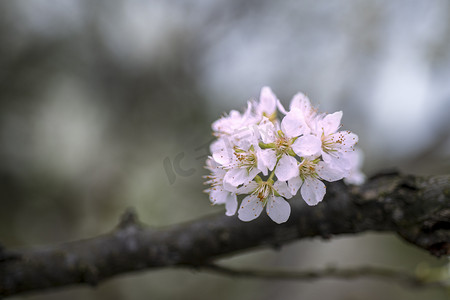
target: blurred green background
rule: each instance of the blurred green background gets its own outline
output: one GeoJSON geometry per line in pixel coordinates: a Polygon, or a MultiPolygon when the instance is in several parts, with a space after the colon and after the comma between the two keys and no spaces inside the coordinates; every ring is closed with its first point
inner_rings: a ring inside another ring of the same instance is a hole
{"type": "MultiPolygon", "coordinates": [[[[223,207],[211,207],[202,183],[204,161],[211,138],[210,123],[229,110],[244,108],[248,99],[258,97],[261,86],[269,85],[286,106],[297,91],[305,92],[322,112],[344,111],[343,126],[360,136],[360,146],[365,154],[364,172],[369,175],[390,167],[414,174],[442,174],[450,172],[450,3],[444,0],[418,1],[162,1],[16,0],[0,2],[0,242],[7,247],[23,247],[89,238],[112,230],[126,207],[134,207],[144,223],[154,226],[168,225],[223,211],[223,207]],[[177,155],[185,172],[178,172],[173,165],[177,155]]],[[[388,282],[373,280],[298,282],[282,282],[236,279],[183,270],[157,270],[135,274],[128,274],[101,284],[98,288],[76,287],[17,299],[296,299],[448,299],[444,291],[432,289],[413,290],[388,282]]],[[[449,260],[436,259],[389,234],[368,234],[335,238],[330,241],[312,240],[300,241],[284,247],[279,251],[261,250],[227,259],[222,262],[235,266],[302,269],[307,267],[377,265],[413,270],[419,262],[435,266],[445,265],[449,260]]]]}

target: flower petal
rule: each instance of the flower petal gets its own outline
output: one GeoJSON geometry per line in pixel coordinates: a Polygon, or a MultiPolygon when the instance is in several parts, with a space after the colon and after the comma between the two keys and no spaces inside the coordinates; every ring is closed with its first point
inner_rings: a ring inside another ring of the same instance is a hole
{"type": "Polygon", "coordinates": [[[341,119],[343,114],[341,110],[332,114],[328,114],[320,121],[324,134],[327,135],[337,132],[340,126],[341,119]]]}
{"type": "MultiPolygon", "coordinates": [[[[277,160],[276,155],[276,151],[273,149],[262,149],[258,151],[257,150],[258,169],[262,170],[260,167],[260,163],[269,170],[271,171],[275,167],[277,160]]],[[[266,175],[268,174],[263,174],[266,175]]]]}
{"type": "Polygon", "coordinates": [[[296,195],[298,191],[303,183],[303,180],[298,176],[295,177],[289,180],[288,181],[289,192],[293,195],[296,195]]]}
{"type": "Polygon", "coordinates": [[[245,182],[244,180],[243,184],[247,184],[251,182],[256,176],[257,175],[261,172],[258,168],[254,168],[248,172],[248,177],[247,175],[245,182]]]}
{"type": "Polygon", "coordinates": [[[319,137],[312,135],[305,135],[300,137],[292,144],[292,148],[294,152],[298,155],[302,157],[314,158],[320,155],[322,144],[321,140],[319,137]]]}
{"type": "Polygon", "coordinates": [[[210,149],[213,159],[218,163],[222,165],[227,165],[232,162],[233,156],[233,150],[228,140],[223,138],[220,138],[211,144],[210,149]]]}
{"type": "Polygon", "coordinates": [[[322,161],[320,161],[317,165],[316,170],[317,174],[323,179],[329,182],[331,182],[339,180],[343,178],[349,174],[349,171],[348,171],[341,169],[333,168],[329,165],[326,163],[322,161]]]}
{"type": "Polygon", "coordinates": [[[278,224],[283,223],[287,221],[290,215],[291,209],[289,204],[286,200],[281,197],[273,196],[269,196],[266,208],[267,213],[272,220],[278,224]]]}
{"type": "Polygon", "coordinates": [[[272,143],[276,140],[276,129],[274,125],[268,118],[265,117],[264,116],[262,120],[258,126],[259,135],[265,144],[272,143]]]}
{"type": "Polygon", "coordinates": [[[364,183],[366,178],[364,173],[363,173],[358,169],[354,169],[356,170],[351,170],[349,175],[343,179],[346,184],[358,185],[362,185],[360,184],[364,183]]]}
{"type": "Polygon", "coordinates": [[[327,153],[322,151],[322,157],[325,163],[327,163],[331,168],[345,170],[350,170],[352,166],[351,161],[350,162],[351,157],[350,152],[335,151],[331,153],[327,153]]]}
{"type": "Polygon", "coordinates": [[[224,179],[224,185],[229,184],[235,187],[239,186],[239,185],[248,183],[252,181],[252,180],[260,171],[259,169],[255,168],[249,171],[245,168],[238,168],[236,169],[231,169],[225,174],[224,179]]]}
{"type": "Polygon", "coordinates": [[[224,213],[228,216],[231,216],[235,214],[237,209],[238,204],[236,194],[232,193],[228,193],[228,195],[226,199],[225,207],[226,209],[226,213],[224,213]]]}
{"type": "Polygon", "coordinates": [[[293,108],[297,108],[299,109],[306,114],[310,114],[309,113],[312,109],[312,107],[309,98],[305,95],[302,93],[300,92],[295,95],[294,96],[291,101],[290,107],[291,111],[293,108]]]}
{"type": "Polygon", "coordinates": [[[317,205],[318,203],[322,201],[324,196],[326,192],[326,188],[322,181],[312,177],[307,177],[304,182],[301,188],[301,193],[302,197],[307,204],[311,206],[317,205]]]}
{"type": "Polygon", "coordinates": [[[289,137],[295,137],[299,136],[303,134],[309,134],[310,130],[308,126],[305,121],[304,116],[301,110],[297,108],[294,107],[291,111],[286,114],[281,123],[281,127],[283,132],[289,137]]]}
{"type": "Polygon", "coordinates": [[[273,184],[273,188],[282,196],[288,199],[289,199],[293,196],[292,195],[286,182],[284,181],[278,181],[273,184]]]}
{"type": "Polygon", "coordinates": [[[350,170],[349,175],[344,178],[344,182],[347,184],[361,185],[360,184],[364,183],[365,179],[365,175],[361,172],[360,168],[364,159],[362,151],[358,148],[355,148],[355,151],[351,151],[349,155],[348,154],[349,159],[349,163],[351,167],[350,170]]]}
{"type": "Polygon", "coordinates": [[[268,174],[268,170],[267,166],[261,158],[261,153],[260,155],[261,149],[259,149],[256,154],[257,160],[257,169],[261,171],[264,176],[267,176],[268,174]]]}
{"type": "Polygon", "coordinates": [[[252,101],[248,101],[247,104],[247,108],[242,117],[242,118],[244,121],[243,123],[245,124],[249,123],[248,120],[254,119],[254,116],[252,116],[254,113],[254,103],[252,101]]]}
{"type": "Polygon", "coordinates": [[[223,189],[229,192],[231,192],[236,193],[238,189],[237,186],[233,186],[233,185],[227,182],[225,182],[222,178],[222,185],[223,189]]]}
{"type": "Polygon", "coordinates": [[[255,195],[249,195],[243,199],[240,207],[238,211],[238,216],[240,220],[245,221],[250,221],[258,217],[263,209],[264,205],[262,201],[255,195]]]}
{"type": "Polygon", "coordinates": [[[262,114],[264,113],[268,116],[270,116],[275,112],[276,108],[277,97],[276,96],[272,91],[270,87],[265,86],[261,89],[259,106],[258,108],[258,112],[262,114]]]}
{"type": "Polygon", "coordinates": [[[221,118],[212,123],[212,129],[217,132],[224,133],[229,133],[232,131],[234,123],[240,122],[241,116],[240,112],[236,111],[237,110],[232,110],[228,115],[221,118]]]}
{"type": "Polygon", "coordinates": [[[252,192],[258,187],[258,183],[254,182],[256,181],[251,181],[250,183],[246,184],[239,188],[237,188],[236,193],[239,194],[248,194],[252,192]]]}
{"type": "Polygon", "coordinates": [[[287,114],[287,111],[286,110],[282,104],[278,99],[277,102],[277,107],[280,112],[285,115],[287,114]]]}
{"type": "Polygon", "coordinates": [[[330,136],[331,141],[339,148],[343,150],[348,150],[355,146],[355,145],[358,141],[358,136],[355,134],[349,131],[340,131],[335,133],[330,136]]]}
{"type": "Polygon", "coordinates": [[[217,189],[210,189],[209,197],[212,204],[216,205],[217,204],[225,204],[227,201],[228,194],[230,194],[229,192],[219,188],[215,188],[217,189]]]}
{"type": "Polygon", "coordinates": [[[335,152],[334,152],[331,154],[327,152],[323,151],[322,150],[321,155],[323,160],[328,164],[332,165],[335,158],[334,155],[335,157],[335,152]]]}
{"type": "Polygon", "coordinates": [[[294,177],[299,175],[299,172],[298,163],[296,159],[290,155],[284,154],[279,160],[275,170],[275,174],[277,177],[279,181],[286,181],[294,177]]]}

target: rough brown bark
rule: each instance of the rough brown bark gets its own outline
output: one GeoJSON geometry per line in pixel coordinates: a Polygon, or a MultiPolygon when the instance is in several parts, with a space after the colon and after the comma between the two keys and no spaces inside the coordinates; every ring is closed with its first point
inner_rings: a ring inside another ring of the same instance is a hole
{"type": "Polygon", "coordinates": [[[146,227],[139,223],[135,214],[129,211],[124,215],[119,226],[110,233],[90,239],[55,245],[4,252],[0,257],[0,296],[7,296],[32,291],[42,290],[77,284],[95,284],[119,274],[146,269],[176,266],[201,266],[222,257],[258,247],[277,247],[292,241],[308,237],[330,238],[334,235],[359,233],[365,231],[380,231],[397,233],[406,240],[436,256],[450,255],[450,175],[422,177],[392,173],[385,173],[372,178],[361,187],[350,187],[340,182],[328,184],[327,194],[323,202],[314,207],[308,207],[301,201],[291,201],[292,211],[289,221],[280,225],[274,223],[266,216],[262,216],[256,220],[248,223],[241,222],[235,217],[217,215],[183,224],[158,229],[146,227]]]}

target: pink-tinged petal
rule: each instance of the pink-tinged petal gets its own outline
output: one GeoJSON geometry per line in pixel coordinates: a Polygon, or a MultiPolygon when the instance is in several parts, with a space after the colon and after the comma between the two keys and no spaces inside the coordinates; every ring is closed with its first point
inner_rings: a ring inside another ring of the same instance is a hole
{"type": "Polygon", "coordinates": [[[297,160],[293,157],[289,155],[284,154],[280,159],[275,169],[275,174],[277,177],[279,181],[286,181],[294,177],[299,175],[299,171],[298,164],[297,160]]]}
{"type": "Polygon", "coordinates": [[[338,180],[342,179],[350,173],[346,170],[333,168],[331,166],[326,163],[322,161],[320,161],[317,165],[316,170],[317,174],[323,179],[329,182],[337,181],[338,180]]]}
{"type": "Polygon", "coordinates": [[[310,134],[310,129],[305,121],[304,116],[301,110],[297,108],[293,108],[291,111],[286,114],[281,123],[281,128],[284,133],[289,137],[295,137],[299,136],[303,134],[310,134]]]}
{"type": "Polygon", "coordinates": [[[292,195],[286,182],[284,181],[278,181],[273,184],[273,187],[275,191],[276,191],[282,196],[288,199],[289,199],[293,196],[292,195]]]}
{"type": "Polygon", "coordinates": [[[261,213],[264,207],[264,203],[255,195],[249,195],[243,199],[240,207],[238,211],[238,218],[243,221],[250,221],[258,217],[261,213]]]}
{"type": "MultiPolygon", "coordinates": [[[[275,167],[277,160],[276,155],[276,151],[273,149],[262,149],[258,151],[257,152],[258,168],[262,170],[259,164],[262,163],[267,169],[271,171],[275,167]]],[[[266,175],[268,174],[263,174],[266,175]]]]}
{"type": "Polygon", "coordinates": [[[238,185],[246,184],[252,181],[253,179],[260,171],[259,169],[255,168],[249,171],[245,168],[238,168],[236,169],[230,169],[226,174],[224,177],[224,184],[229,184],[235,187],[240,186],[238,185]]]}
{"type": "Polygon", "coordinates": [[[275,222],[279,224],[286,222],[289,218],[291,211],[291,209],[289,203],[281,197],[273,196],[269,196],[266,208],[267,213],[271,219],[275,222]]]}
{"type": "Polygon", "coordinates": [[[298,155],[302,157],[314,158],[319,156],[321,152],[322,143],[320,138],[314,135],[305,135],[300,137],[293,143],[292,148],[294,152],[298,155]]]}
{"type": "Polygon", "coordinates": [[[269,87],[266,86],[261,89],[260,97],[259,110],[260,113],[264,113],[269,116],[273,114],[275,112],[276,108],[277,97],[276,96],[269,87]]]}
{"type": "Polygon", "coordinates": [[[288,179],[288,184],[289,190],[292,195],[296,195],[298,191],[303,183],[303,180],[298,176],[293,178],[289,180],[288,179]]]}
{"type": "Polygon", "coordinates": [[[237,209],[238,204],[236,194],[230,193],[229,193],[226,199],[225,207],[226,209],[226,214],[227,216],[231,216],[235,214],[237,209]]]}
{"type": "Polygon", "coordinates": [[[287,114],[287,111],[286,110],[282,104],[278,99],[277,102],[277,107],[280,112],[285,115],[287,114]]]}
{"type": "Polygon", "coordinates": [[[341,112],[343,111],[339,111],[332,114],[328,114],[319,122],[322,124],[320,124],[323,129],[323,131],[326,136],[333,133],[337,132],[340,126],[343,113],[341,112]]]}
{"type": "Polygon", "coordinates": [[[324,197],[326,192],[326,188],[324,184],[319,180],[315,178],[310,177],[306,177],[304,182],[301,188],[301,193],[302,197],[306,203],[310,206],[312,206],[316,205],[323,200],[323,196],[324,197]]]}
{"type": "Polygon", "coordinates": [[[226,139],[221,138],[212,143],[210,147],[210,150],[212,154],[213,159],[218,163],[222,165],[227,165],[232,162],[233,156],[233,150],[228,140],[226,139]]]}

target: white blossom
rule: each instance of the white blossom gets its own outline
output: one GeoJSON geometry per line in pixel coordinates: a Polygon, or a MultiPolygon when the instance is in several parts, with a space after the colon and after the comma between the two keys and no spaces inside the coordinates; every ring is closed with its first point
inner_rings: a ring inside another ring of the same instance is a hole
{"type": "Polygon", "coordinates": [[[349,131],[338,131],[340,127],[340,123],[342,116],[342,112],[340,111],[335,113],[322,116],[319,118],[315,118],[311,125],[312,129],[311,133],[300,137],[296,140],[292,147],[295,153],[301,157],[315,158],[321,156],[324,161],[335,168],[340,169],[350,170],[351,166],[355,164],[354,160],[355,156],[351,154],[353,153],[355,144],[359,141],[357,135],[349,131]]]}
{"type": "Polygon", "coordinates": [[[208,179],[205,183],[212,186],[204,191],[209,194],[210,201],[213,205],[220,204],[225,204],[226,210],[226,215],[231,216],[235,214],[237,209],[238,204],[236,195],[237,189],[232,186],[228,185],[224,183],[223,179],[225,175],[225,171],[210,157],[206,160],[206,168],[211,171],[211,175],[204,177],[208,179]]]}
{"type": "Polygon", "coordinates": [[[225,183],[235,187],[249,183],[258,173],[263,173],[263,175],[267,175],[269,169],[273,169],[275,163],[267,155],[267,151],[262,150],[257,144],[251,145],[247,148],[241,148],[238,146],[234,146],[225,139],[222,138],[213,143],[211,147],[212,156],[215,162],[219,164],[221,168],[226,172],[223,179],[225,183]]]}
{"type": "Polygon", "coordinates": [[[270,87],[265,86],[261,90],[260,94],[259,103],[255,103],[255,108],[257,115],[261,117],[265,117],[272,120],[276,118],[277,101],[278,102],[279,101],[276,96],[272,91],[270,87]]]}
{"type": "Polygon", "coordinates": [[[349,175],[348,175],[344,178],[344,182],[348,184],[358,185],[363,184],[366,178],[364,174],[360,169],[364,159],[362,150],[358,148],[355,148],[355,151],[351,152],[350,156],[351,155],[355,156],[353,158],[349,160],[350,164],[350,166],[349,175]]]}
{"type": "Polygon", "coordinates": [[[364,180],[364,175],[360,170],[362,159],[362,152],[354,150],[359,137],[350,131],[340,131],[342,112],[330,114],[319,113],[304,94],[299,93],[294,96],[287,111],[269,87],[263,87],[258,101],[249,101],[245,112],[232,111],[212,124],[214,135],[218,138],[210,145],[211,155],[207,161],[207,168],[211,173],[206,183],[212,185],[207,191],[213,204],[224,204],[226,208],[226,215],[234,215],[237,209],[239,220],[250,221],[258,217],[265,208],[268,215],[276,223],[286,222],[290,214],[290,205],[287,199],[291,199],[300,191],[301,197],[309,206],[316,205],[322,201],[326,193],[326,187],[323,181],[331,182],[343,179],[346,183],[361,184],[364,180]],[[277,109],[284,115],[281,120],[277,118],[277,109]],[[238,199],[244,197],[240,204],[238,199]]]}
{"type": "Polygon", "coordinates": [[[272,162],[277,162],[277,167],[275,170],[275,175],[277,176],[278,180],[285,181],[293,177],[298,175],[297,160],[291,155],[293,154],[291,146],[294,141],[294,137],[284,130],[278,129],[278,123],[274,124],[264,117],[263,120],[260,124],[259,129],[262,142],[267,145],[270,145],[271,148],[266,150],[266,157],[272,162]]]}
{"type": "Polygon", "coordinates": [[[355,156],[350,154],[354,151],[354,147],[358,140],[358,136],[350,131],[337,131],[340,127],[340,123],[342,116],[342,112],[340,111],[326,116],[322,119],[318,121],[316,135],[321,141],[321,151],[322,159],[334,167],[337,168],[349,170],[354,163],[355,156]]]}
{"type": "MultiPolygon", "coordinates": [[[[297,115],[301,114],[301,119],[306,123],[308,127],[312,130],[314,129],[314,123],[315,119],[321,116],[316,108],[312,106],[310,101],[308,97],[299,91],[292,99],[289,107],[290,111],[295,110],[297,111],[297,115]]],[[[284,115],[289,114],[279,102],[279,109],[284,115]]]]}
{"type": "Polygon", "coordinates": [[[236,110],[232,110],[229,114],[222,117],[216,121],[212,123],[212,128],[216,136],[220,137],[225,136],[229,136],[243,131],[243,128],[247,128],[250,127],[258,122],[260,118],[255,114],[254,109],[254,105],[250,100],[247,104],[247,110],[242,114],[236,110]]]}
{"type": "Polygon", "coordinates": [[[288,199],[292,197],[285,182],[278,181],[274,183],[270,180],[266,181],[252,182],[247,186],[245,190],[241,190],[241,192],[246,192],[251,194],[244,198],[238,211],[238,216],[241,221],[250,221],[258,217],[266,206],[267,215],[274,221],[279,224],[287,221],[290,215],[291,210],[288,202],[283,197],[288,199]]]}
{"type": "Polygon", "coordinates": [[[332,168],[326,163],[317,159],[313,160],[307,159],[306,158],[298,165],[299,172],[299,176],[293,178],[288,181],[289,190],[294,196],[300,188],[302,198],[310,206],[316,205],[323,200],[326,192],[326,187],[321,179],[331,182],[339,180],[343,178],[347,175],[346,171],[332,168]]]}

